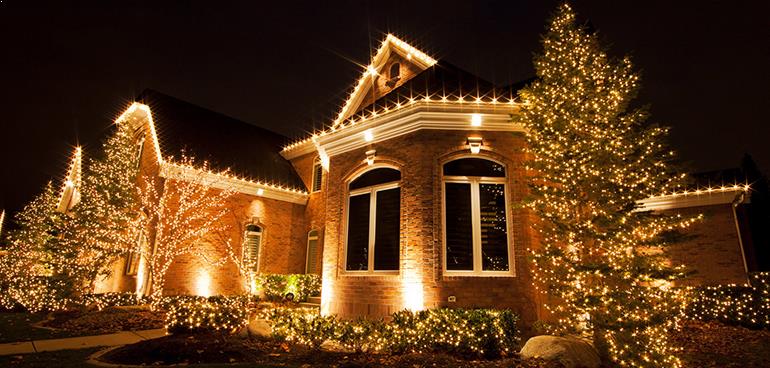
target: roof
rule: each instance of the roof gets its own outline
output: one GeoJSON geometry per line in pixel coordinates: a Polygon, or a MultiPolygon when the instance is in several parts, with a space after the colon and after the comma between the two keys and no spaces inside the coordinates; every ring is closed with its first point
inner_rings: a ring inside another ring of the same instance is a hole
{"type": "Polygon", "coordinates": [[[357,109],[356,114],[382,106],[390,106],[407,101],[411,98],[429,96],[435,99],[445,97],[449,99],[466,98],[470,96],[474,98],[478,97],[487,100],[499,97],[511,98],[516,96],[517,91],[529,80],[504,87],[498,87],[491,83],[444,60],[439,60],[438,62],[419,73],[404,83],[378,99],[373,103],[357,109]]]}
{"type": "Polygon", "coordinates": [[[178,163],[183,154],[194,157],[196,161],[207,161],[213,171],[229,170],[234,174],[262,181],[275,183],[303,190],[307,189],[289,161],[283,158],[279,153],[288,140],[285,136],[175,98],[151,89],[146,89],[135,100],[149,106],[152,111],[162,156],[178,163]]]}

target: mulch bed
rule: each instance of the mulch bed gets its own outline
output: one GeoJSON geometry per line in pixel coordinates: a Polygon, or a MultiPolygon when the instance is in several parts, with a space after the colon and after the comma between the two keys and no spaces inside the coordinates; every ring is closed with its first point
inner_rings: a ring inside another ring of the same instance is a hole
{"type": "Polygon", "coordinates": [[[691,321],[685,323],[682,329],[672,334],[673,343],[683,349],[681,356],[686,368],[714,367],[737,368],[760,368],[770,367],[770,330],[752,330],[742,327],[730,326],[717,322],[703,322],[691,321]]]}
{"type": "Polygon", "coordinates": [[[122,331],[129,331],[164,328],[165,312],[153,312],[146,308],[138,307],[111,307],[100,311],[73,311],[57,312],[52,314],[52,319],[45,322],[42,326],[63,330],[97,335],[122,331]]]}
{"type": "Polygon", "coordinates": [[[412,354],[396,355],[357,353],[344,353],[313,350],[307,347],[270,340],[252,339],[245,339],[217,334],[178,334],[140,342],[113,350],[104,355],[99,359],[109,363],[142,365],[175,364],[189,364],[246,363],[307,368],[314,367],[337,367],[341,368],[370,367],[414,368],[421,367],[481,367],[486,368],[509,367],[532,368],[558,368],[563,366],[557,363],[549,363],[539,360],[522,360],[517,357],[489,361],[481,360],[469,360],[444,354],[412,354]]]}

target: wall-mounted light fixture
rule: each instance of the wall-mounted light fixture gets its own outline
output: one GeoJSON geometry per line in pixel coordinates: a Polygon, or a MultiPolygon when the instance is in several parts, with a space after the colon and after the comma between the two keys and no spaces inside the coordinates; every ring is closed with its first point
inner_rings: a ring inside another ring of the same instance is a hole
{"type": "Polygon", "coordinates": [[[476,127],[481,126],[482,121],[482,117],[481,114],[476,113],[472,113],[474,114],[471,114],[471,126],[475,126],[476,127]]]}
{"type": "Polygon", "coordinates": [[[482,141],[483,141],[481,137],[468,137],[467,139],[467,143],[469,147],[472,154],[478,154],[482,145],[482,141]]]}
{"type": "Polygon", "coordinates": [[[366,151],[366,161],[368,165],[372,165],[374,162],[376,154],[376,150],[370,150],[366,151]]]}
{"type": "Polygon", "coordinates": [[[257,190],[257,194],[258,196],[262,196],[264,193],[264,189],[262,188],[258,188],[257,190]]]}
{"type": "Polygon", "coordinates": [[[371,142],[374,138],[373,133],[370,128],[364,132],[364,138],[366,142],[371,142]]]}

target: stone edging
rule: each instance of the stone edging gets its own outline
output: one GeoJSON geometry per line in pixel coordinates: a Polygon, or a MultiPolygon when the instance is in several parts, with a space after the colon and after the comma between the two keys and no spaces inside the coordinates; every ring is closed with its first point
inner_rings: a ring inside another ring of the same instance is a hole
{"type": "Polygon", "coordinates": [[[147,367],[147,365],[138,365],[116,364],[110,363],[99,360],[100,357],[113,350],[126,346],[127,345],[119,345],[106,348],[98,351],[90,355],[86,361],[86,364],[102,367],[112,367],[110,368],[119,367],[125,367],[129,368],[140,367],[147,367]]]}

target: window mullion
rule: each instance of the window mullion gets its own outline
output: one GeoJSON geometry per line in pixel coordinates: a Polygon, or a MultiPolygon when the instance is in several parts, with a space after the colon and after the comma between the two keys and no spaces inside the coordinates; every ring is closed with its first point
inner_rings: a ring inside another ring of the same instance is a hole
{"type": "Polygon", "coordinates": [[[481,236],[479,192],[479,181],[476,179],[472,179],[470,183],[471,185],[471,198],[472,220],[473,258],[473,265],[474,273],[479,273],[482,271],[481,250],[481,236]]]}
{"type": "Polygon", "coordinates": [[[376,209],[376,190],[372,189],[370,193],[370,202],[369,225],[369,232],[368,255],[368,272],[374,272],[374,249],[375,243],[376,209]]]}

